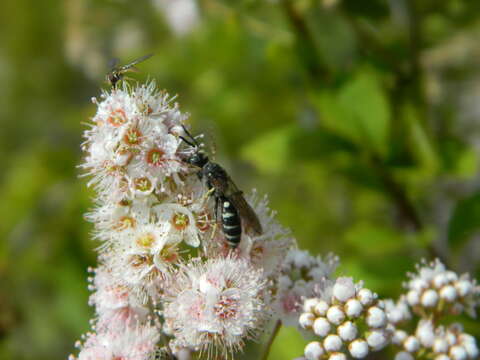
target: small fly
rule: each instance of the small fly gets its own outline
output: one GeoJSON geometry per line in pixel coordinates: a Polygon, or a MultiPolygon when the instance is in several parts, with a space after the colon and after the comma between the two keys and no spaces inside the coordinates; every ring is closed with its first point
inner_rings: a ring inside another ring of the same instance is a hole
{"type": "Polygon", "coordinates": [[[106,76],[106,81],[109,82],[112,88],[116,88],[116,84],[123,79],[125,73],[130,72],[128,71],[138,72],[138,69],[134,66],[148,59],[154,55],[152,54],[148,54],[138,58],[126,65],[118,66],[119,60],[118,58],[113,59],[111,63],[111,69],[106,76]]]}

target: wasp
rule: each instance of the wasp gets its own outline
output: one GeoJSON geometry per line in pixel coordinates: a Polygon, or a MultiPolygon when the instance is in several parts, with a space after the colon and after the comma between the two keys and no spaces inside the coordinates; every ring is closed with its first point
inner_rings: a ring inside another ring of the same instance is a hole
{"type": "Polygon", "coordinates": [[[113,89],[118,82],[123,79],[125,73],[131,71],[138,71],[138,69],[134,66],[144,61],[153,56],[153,54],[148,54],[134,60],[128,64],[119,66],[119,59],[117,58],[113,59],[111,63],[111,68],[109,72],[106,76],[106,81],[109,82],[113,89]]]}
{"type": "Polygon", "coordinates": [[[261,224],[255,212],[244,198],[243,193],[235,184],[223,167],[216,163],[212,162],[204,152],[200,150],[199,142],[183,127],[183,129],[188,138],[180,136],[183,141],[194,149],[192,153],[184,157],[184,161],[189,164],[199,168],[197,174],[200,179],[205,181],[208,189],[208,193],[213,195],[215,200],[215,215],[217,222],[220,220],[222,232],[224,233],[227,242],[231,248],[236,248],[241,240],[242,230],[242,220],[244,221],[246,230],[253,235],[261,235],[263,231],[261,224]]]}

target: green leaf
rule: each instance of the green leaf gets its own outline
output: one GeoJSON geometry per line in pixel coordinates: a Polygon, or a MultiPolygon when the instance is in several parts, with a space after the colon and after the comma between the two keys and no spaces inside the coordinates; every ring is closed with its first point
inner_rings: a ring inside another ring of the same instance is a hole
{"type": "Polygon", "coordinates": [[[251,163],[260,171],[266,173],[277,173],[284,169],[288,164],[290,148],[290,144],[292,137],[296,130],[295,126],[289,125],[269,132],[262,136],[256,138],[241,150],[240,155],[242,159],[251,163]]]}
{"type": "Polygon", "coordinates": [[[480,192],[479,192],[459,201],[456,206],[448,226],[448,242],[452,250],[457,251],[461,249],[463,245],[467,242],[472,235],[480,229],[480,192]]]}
{"type": "Polygon", "coordinates": [[[325,91],[320,93],[315,96],[316,103],[321,113],[321,121],[325,126],[361,146],[382,155],[386,154],[388,146],[388,139],[390,127],[390,108],[382,88],[379,80],[374,72],[367,69],[358,72],[351,80],[344,85],[335,93],[325,91]]]}

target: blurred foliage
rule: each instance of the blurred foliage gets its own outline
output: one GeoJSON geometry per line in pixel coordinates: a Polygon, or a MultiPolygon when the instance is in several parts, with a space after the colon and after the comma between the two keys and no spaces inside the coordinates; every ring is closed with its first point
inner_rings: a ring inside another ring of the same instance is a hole
{"type": "MultiPolygon", "coordinates": [[[[2,166],[0,179],[0,359],[40,359],[67,358],[80,334],[88,330],[92,310],[87,306],[86,267],[95,265],[95,243],[88,238],[92,227],[81,217],[92,205],[91,196],[79,174],[82,122],[95,113],[89,97],[98,96],[109,59],[116,56],[126,61],[153,51],[157,55],[142,64],[138,79],[154,78],[171,93],[178,93],[182,109],[191,113],[194,133],[205,132],[208,146],[216,149],[215,158],[227,167],[243,190],[255,187],[262,193],[268,193],[282,223],[292,228],[300,246],[316,253],[336,252],[342,259],[341,273],[363,280],[383,297],[398,297],[404,275],[422,257],[439,256],[457,271],[470,271],[479,278],[479,232],[480,208],[478,158],[480,154],[480,16],[480,2],[463,0],[197,0],[157,0],[137,2],[122,0],[5,0],[0,13],[0,80],[3,85],[0,100],[0,159],[2,166]]],[[[291,359],[302,353],[304,340],[291,329],[282,329],[271,353],[271,359],[291,359]]],[[[257,358],[259,347],[248,348],[244,358],[257,358]]],[[[466,329],[478,337],[480,329],[474,321],[466,329]]]]}

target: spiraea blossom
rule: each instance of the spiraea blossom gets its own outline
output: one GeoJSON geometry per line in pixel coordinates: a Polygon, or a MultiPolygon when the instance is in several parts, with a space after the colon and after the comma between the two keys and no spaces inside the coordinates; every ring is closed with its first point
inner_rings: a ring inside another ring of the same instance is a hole
{"type": "Polygon", "coordinates": [[[174,337],[173,345],[180,348],[186,347],[208,353],[213,353],[219,348],[225,357],[243,346],[244,341],[254,334],[265,319],[267,313],[263,299],[264,282],[261,270],[256,270],[244,260],[229,257],[221,259],[211,259],[204,263],[196,260],[182,266],[174,273],[174,279],[166,291],[163,315],[167,326],[174,337]]]}
{"type": "Polygon", "coordinates": [[[199,169],[185,161],[191,154],[202,149],[184,141],[187,116],[166,92],[158,91],[154,83],[136,86],[124,85],[105,93],[93,101],[97,106],[97,111],[85,136],[83,147],[85,160],[81,167],[90,178],[88,185],[96,190],[95,206],[85,217],[94,224],[93,238],[100,242],[97,268],[92,272],[90,304],[96,309],[91,331],[80,345],[79,359],[112,360],[146,360],[159,353],[200,352],[208,357],[214,354],[230,357],[250,339],[260,332],[272,317],[278,316],[278,304],[290,301],[290,288],[295,288],[295,306],[299,306],[301,296],[306,296],[313,287],[301,283],[328,277],[336,266],[336,261],[310,257],[305,254],[296,259],[294,253],[286,255],[296,243],[289,230],[282,227],[275,219],[275,212],[269,208],[267,197],[261,197],[255,192],[245,196],[261,222],[264,233],[254,236],[243,228],[240,245],[233,250],[228,244],[217,220],[214,196],[198,173],[199,169]],[[286,278],[291,280],[287,287],[286,278]]]}

